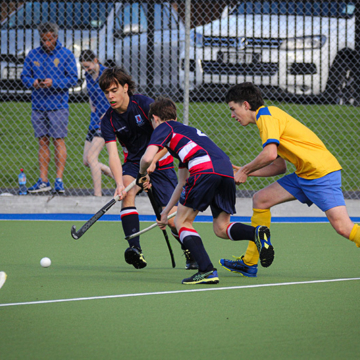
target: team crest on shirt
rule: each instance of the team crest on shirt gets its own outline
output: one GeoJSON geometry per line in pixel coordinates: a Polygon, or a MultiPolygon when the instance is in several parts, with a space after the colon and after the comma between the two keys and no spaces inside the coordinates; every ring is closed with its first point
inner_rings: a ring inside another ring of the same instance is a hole
{"type": "Polygon", "coordinates": [[[142,115],[135,115],[135,119],[138,126],[140,126],[144,125],[144,121],[141,116],[142,115]]]}

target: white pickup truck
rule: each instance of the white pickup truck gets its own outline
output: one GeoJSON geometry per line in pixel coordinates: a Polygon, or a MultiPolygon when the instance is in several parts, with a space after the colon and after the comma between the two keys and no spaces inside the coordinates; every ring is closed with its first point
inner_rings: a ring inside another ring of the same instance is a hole
{"type": "MultiPolygon", "coordinates": [[[[200,89],[204,87],[213,88],[249,81],[261,86],[276,88],[281,92],[299,95],[317,95],[339,104],[352,103],[354,94],[354,72],[356,65],[355,40],[355,6],[353,1],[300,1],[257,1],[239,2],[234,6],[226,6],[221,18],[202,26],[197,27],[191,31],[190,58],[190,90],[200,89]]],[[[185,51],[180,56],[180,86],[184,89],[184,67],[185,51]]]]}

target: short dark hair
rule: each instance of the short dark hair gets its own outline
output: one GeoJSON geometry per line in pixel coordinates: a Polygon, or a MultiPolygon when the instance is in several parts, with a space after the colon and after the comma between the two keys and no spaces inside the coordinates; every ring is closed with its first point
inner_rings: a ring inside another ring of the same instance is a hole
{"type": "Polygon", "coordinates": [[[176,120],[177,116],[177,111],[175,103],[170,99],[163,96],[159,96],[154,102],[150,104],[150,108],[148,116],[150,120],[154,114],[155,115],[159,117],[162,121],[165,121],[176,120]]]}
{"type": "Polygon", "coordinates": [[[236,103],[241,104],[246,101],[250,104],[251,108],[250,110],[255,111],[259,108],[264,105],[264,101],[260,89],[250,82],[246,82],[232,86],[226,93],[225,99],[227,103],[231,102],[231,101],[236,103]]]}
{"type": "Polygon", "coordinates": [[[107,59],[106,61],[105,59],[104,66],[107,67],[115,67],[117,66],[115,61],[111,59],[107,59]]]}
{"type": "Polygon", "coordinates": [[[79,61],[82,62],[93,62],[96,57],[95,53],[91,50],[89,49],[85,49],[87,50],[82,50],[79,57],[79,61]]]}
{"type": "Polygon", "coordinates": [[[40,35],[41,37],[41,35],[49,33],[49,32],[54,34],[56,36],[58,35],[59,27],[57,24],[50,22],[47,22],[39,24],[37,28],[40,35]]]}
{"type": "Polygon", "coordinates": [[[116,66],[114,67],[105,69],[100,77],[99,81],[99,85],[102,91],[106,91],[113,83],[123,86],[128,83],[128,95],[131,96],[133,95],[136,88],[135,82],[133,81],[131,76],[121,67],[116,66]]]}

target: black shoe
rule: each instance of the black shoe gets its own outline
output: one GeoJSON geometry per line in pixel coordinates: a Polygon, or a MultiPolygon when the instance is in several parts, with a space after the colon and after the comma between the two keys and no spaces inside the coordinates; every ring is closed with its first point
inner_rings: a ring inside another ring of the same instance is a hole
{"type": "Polygon", "coordinates": [[[192,285],[201,284],[215,284],[219,283],[219,277],[218,279],[217,269],[214,268],[213,270],[206,272],[199,272],[188,278],[186,278],[182,280],[182,284],[192,285]]]}
{"type": "Polygon", "coordinates": [[[191,253],[187,248],[185,251],[184,249],[184,253],[186,260],[186,264],[185,269],[188,270],[193,270],[198,269],[198,265],[196,261],[193,257],[191,253]]]}
{"type": "Polygon", "coordinates": [[[272,263],[274,259],[274,249],[270,241],[270,231],[268,227],[264,226],[257,226],[255,232],[255,243],[257,247],[259,254],[260,258],[260,262],[263,267],[269,267],[272,263]]]}
{"type": "Polygon", "coordinates": [[[147,266],[147,263],[142,252],[141,248],[140,248],[134,246],[127,248],[124,254],[125,258],[125,260],[128,264],[132,264],[136,269],[141,269],[147,266]]]}

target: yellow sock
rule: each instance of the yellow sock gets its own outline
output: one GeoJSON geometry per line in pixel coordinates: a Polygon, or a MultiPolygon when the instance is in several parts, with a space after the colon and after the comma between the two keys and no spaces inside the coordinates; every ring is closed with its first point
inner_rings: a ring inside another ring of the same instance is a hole
{"type": "MultiPolygon", "coordinates": [[[[253,215],[251,219],[251,225],[255,227],[259,226],[260,225],[264,225],[270,228],[271,218],[271,214],[270,209],[253,209],[253,215]]],[[[256,246],[254,242],[250,241],[248,245],[248,247],[245,254],[243,258],[244,263],[250,266],[255,265],[258,263],[259,259],[259,254],[256,246]]]]}
{"type": "Polygon", "coordinates": [[[360,248],[360,226],[357,224],[355,224],[350,234],[349,240],[355,242],[356,246],[360,248]]]}

